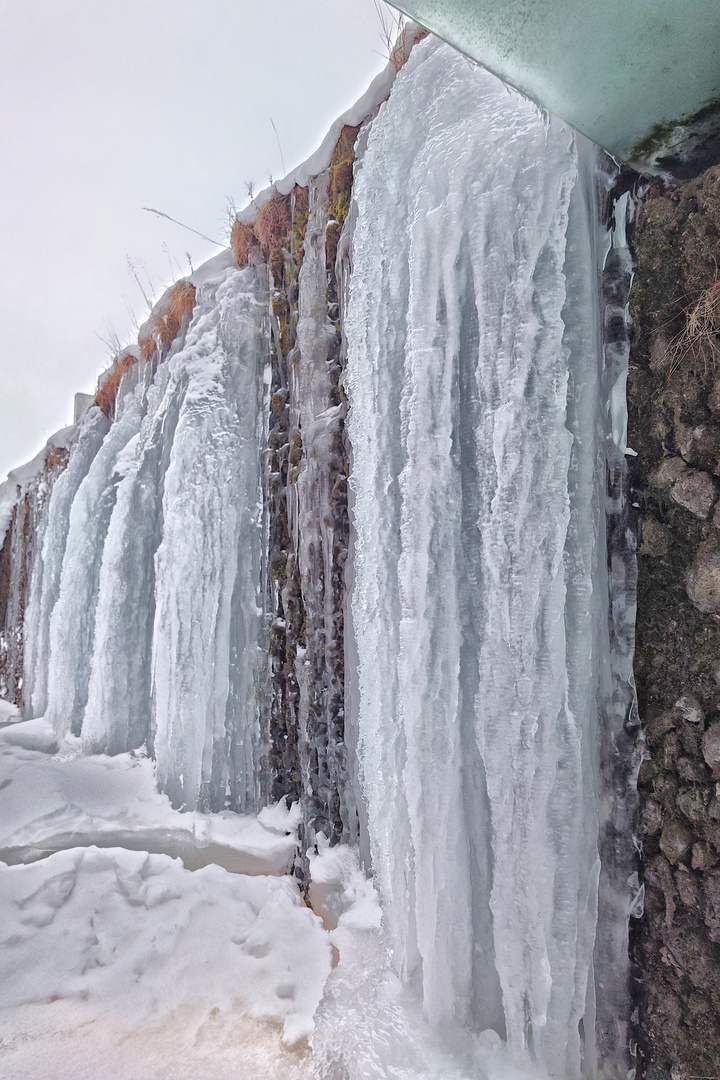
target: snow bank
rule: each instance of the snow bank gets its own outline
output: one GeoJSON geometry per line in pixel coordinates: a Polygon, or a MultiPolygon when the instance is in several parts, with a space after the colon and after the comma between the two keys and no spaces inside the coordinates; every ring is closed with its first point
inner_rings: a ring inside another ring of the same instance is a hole
{"type": "Polygon", "coordinates": [[[249,1017],[281,1020],[285,1045],[292,1046],[312,1035],[314,1014],[331,968],[331,946],[318,918],[305,905],[290,878],[240,876],[211,865],[192,873],[168,856],[118,849],[101,850],[92,847],[67,849],[29,866],[0,867],[0,1008],[75,998],[106,1004],[113,1012],[121,1010],[129,1024],[192,1004],[202,1003],[208,1013],[240,1007],[249,1017]]]}
{"type": "Polygon", "coordinates": [[[181,858],[189,870],[217,863],[234,873],[284,875],[290,868],[296,848],[297,810],[282,803],[261,813],[259,817],[238,815],[230,812],[216,814],[184,813],[173,810],[167,797],[156,791],[153,763],[144,756],[130,754],[81,757],[71,739],[61,744],[60,755],[49,756],[57,747],[52,729],[40,718],[0,730],[0,860],[6,863],[29,863],[60,850],[79,845],[118,846],[181,858]]]}
{"type": "Polygon", "coordinates": [[[52,1003],[26,1005],[0,1011],[0,1068],[4,1080],[187,1080],[316,1080],[310,1049],[304,1045],[289,1050],[281,1041],[282,1026],[276,1020],[250,1018],[237,1007],[224,1012],[209,1010],[199,1005],[188,1005],[129,1027],[120,1010],[88,1001],[60,999],[52,1003]]]}

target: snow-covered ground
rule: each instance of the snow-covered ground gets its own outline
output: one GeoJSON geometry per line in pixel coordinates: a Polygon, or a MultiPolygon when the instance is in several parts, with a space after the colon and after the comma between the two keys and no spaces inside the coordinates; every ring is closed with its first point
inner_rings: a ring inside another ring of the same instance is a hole
{"type": "Polygon", "coordinates": [[[167,796],[157,793],[153,764],[147,757],[135,754],[80,756],[80,741],[68,736],[59,748],[51,729],[42,718],[10,726],[0,732],[0,781],[5,785],[0,792],[0,860],[9,863],[29,862],[62,849],[77,846],[122,847],[180,857],[191,871],[213,862],[236,874],[285,874],[290,869],[296,848],[297,814],[282,804],[262,810],[257,817],[233,814],[180,813],[172,809],[167,796]]]}
{"type": "Polygon", "coordinates": [[[0,1074],[4,1080],[356,1080],[470,1080],[522,1080],[524,1071],[505,1059],[497,1037],[488,1032],[474,1041],[451,1029],[438,1035],[424,1022],[420,1002],[392,972],[381,936],[381,912],[377,897],[352,848],[323,846],[309,858],[312,878],[307,905],[289,871],[297,848],[297,813],[282,802],[253,815],[180,813],[155,788],[152,761],[140,754],[82,757],[78,740],[68,737],[59,742],[42,719],[12,724],[0,729],[0,1074]]]}
{"type": "Polygon", "coordinates": [[[314,1015],[332,966],[332,944],[320,918],[306,906],[289,870],[296,847],[296,816],[281,803],[254,817],[178,813],[155,789],[152,763],[142,756],[80,757],[70,739],[57,748],[42,720],[5,727],[0,733],[0,1071],[3,1077],[54,1077],[75,1080],[85,1076],[201,1078],[204,1069],[216,1076],[305,1076],[314,1015]]]}

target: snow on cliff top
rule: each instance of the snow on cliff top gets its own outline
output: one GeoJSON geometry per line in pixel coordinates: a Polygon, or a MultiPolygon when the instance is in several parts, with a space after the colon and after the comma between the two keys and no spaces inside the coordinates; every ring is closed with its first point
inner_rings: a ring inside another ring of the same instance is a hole
{"type": "MultiPolygon", "coordinates": [[[[248,223],[252,222],[259,208],[269,201],[275,191],[283,195],[289,194],[296,185],[304,186],[330,166],[333,150],[345,126],[356,126],[364,120],[388,97],[400,65],[397,58],[407,59],[422,28],[409,19],[401,30],[391,56],[384,70],[377,75],[363,95],[332,124],[321,144],[308,158],[280,180],[264,189],[238,214],[239,220],[248,223]]],[[[51,436],[45,447],[32,461],[13,470],[0,486],[0,538],[4,537],[11,519],[13,507],[43,470],[46,451],[52,447],[67,446],[76,429],[75,425],[51,436]]],[[[234,262],[231,250],[227,248],[200,265],[186,280],[197,288],[223,274],[234,262]]]]}

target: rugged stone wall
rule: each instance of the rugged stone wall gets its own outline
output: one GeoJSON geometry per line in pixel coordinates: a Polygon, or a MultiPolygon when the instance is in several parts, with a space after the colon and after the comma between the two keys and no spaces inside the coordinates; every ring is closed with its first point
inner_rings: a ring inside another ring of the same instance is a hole
{"type": "Polygon", "coordinates": [[[49,445],[45,454],[44,467],[25,489],[17,488],[17,501],[0,550],[0,698],[21,707],[22,703],[24,645],[23,625],[37,541],[36,527],[53,484],[67,464],[68,452],[64,446],[49,445]]]}
{"type": "Polygon", "coordinates": [[[720,504],[720,179],[720,165],[685,184],[666,190],[654,183],[646,193],[635,234],[636,274],[630,297],[633,331],[629,385],[629,444],[639,455],[630,462],[631,497],[638,516],[638,602],[635,667],[639,706],[647,741],[647,757],[640,770],[645,911],[634,924],[639,1065],[646,1077],[720,1076],[720,504]]]}
{"type": "Polygon", "coordinates": [[[266,486],[269,543],[267,601],[268,608],[270,757],[273,798],[287,794],[302,800],[304,815],[304,847],[321,831],[331,840],[355,837],[357,824],[348,772],[344,725],[344,572],[349,536],[347,497],[348,457],[344,432],[347,403],[342,387],[344,356],[337,278],[338,246],[350,205],[355,143],[359,128],[345,127],[342,132],[328,170],[309,185],[286,196],[275,195],[259,210],[252,226],[236,222],[232,243],[239,263],[260,253],[267,264],[270,318],[269,351],[270,400],[266,486]]]}

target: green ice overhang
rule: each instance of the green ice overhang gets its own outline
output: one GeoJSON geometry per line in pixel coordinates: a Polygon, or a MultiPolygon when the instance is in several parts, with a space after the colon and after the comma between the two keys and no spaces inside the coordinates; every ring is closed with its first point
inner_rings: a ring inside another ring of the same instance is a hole
{"type": "Polygon", "coordinates": [[[682,177],[720,160],[720,0],[399,0],[394,6],[580,130],[620,160],[682,177]]]}

